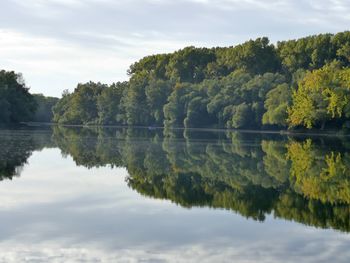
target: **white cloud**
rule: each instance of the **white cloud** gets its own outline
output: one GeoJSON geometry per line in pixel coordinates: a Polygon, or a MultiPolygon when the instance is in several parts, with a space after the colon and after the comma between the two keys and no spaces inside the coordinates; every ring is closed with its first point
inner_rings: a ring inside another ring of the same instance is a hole
{"type": "Polygon", "coordinates": [[[229,243],[213,242],[206,245],[200,244],[187,245],[159,250],[146,244],[142,247],[134,247],[109,250],[104,249],[97,246],[73,247],[64,247],[48,242],[45,244],[25,245],[15,244],[2,244],[0,251],[0,262],[12,263],[13,262],[77,262],[204,262],[231,262],[246,263],[259,262],[266,263],[283,262],[290,263],[299,261],[307,263],[316,262],[333,262],[344,263],[348,260],[350,253],[343,245],[349,243],[348,238],[342,238],[338,239],[332,236],[327,240],[320,239],[310,243],[305,243],[301,249],[298,248],[298,253],[292,251],[293,247],[289,247],[287,242],[273,243],[274,240],[255,242],[248,244],[241,245],[237,242],[229,243]]]}
{"type": "Polygon", "coordinates": [[[90,80],[108,82],[127,79],[126,70],[131,63],[146,55],[157,53],[169,52],[188,45],[209,46],[220,46],[236,44],[252,38],[267,36],[274,41],[300,37],[311,34],[348,30],[350,19],[350,3],[346,0],[183,0],[176,1],[168,0],[122,0],[118,1],[106,0],[101,1],[93,0],[3,0],[0,12],[0,68],[11,69],[22,72],[34,92],[42,92],[46,94],[59,95],[64,88],[73,89],[77,82],[90,80]]]}
{"type": "Polygon", "coordinates": [[[31,88],[31,93],[43,93],[47,95],[59,96],[64,89],[68,89],[73,90],[78,82],[99,81],[106,83],[127,80],[126,70],[135,60],[149,54],[175,50],[184,45],[175,41],[165,41],[146,40],[137,36],[132,36],[125,38],[105,34],[82,32],[72,33],[72,35],[85,39],[87,42],[92,39],[100,44],[82,46],[75,42],[66,41],[49,37],[40,37],[23,34],[23,33],[0,29],[0,47],[1,67],[10,70],[22,72],[27,83],[31,88]],[[106,43],[104,48],[103,43],[106,43]]]}

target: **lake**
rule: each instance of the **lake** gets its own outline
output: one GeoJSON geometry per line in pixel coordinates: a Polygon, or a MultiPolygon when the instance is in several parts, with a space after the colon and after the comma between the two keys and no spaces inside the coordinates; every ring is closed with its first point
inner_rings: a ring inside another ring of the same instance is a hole
{"type": "Polygon", "coordinates": [[[328,137],[284,136],[277,134],[271,134],[213,131],[112,128],[25,127],[16,129],[0,129],[0,239],[0,262],[298,262],[348,262],[350,255],[350,139],[345,137],[332,138],[328,137]]]}

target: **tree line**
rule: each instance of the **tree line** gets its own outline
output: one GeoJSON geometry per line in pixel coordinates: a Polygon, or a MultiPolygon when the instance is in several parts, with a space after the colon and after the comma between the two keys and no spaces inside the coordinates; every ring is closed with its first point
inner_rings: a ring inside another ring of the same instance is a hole
{"type": "Polygon", "coordinates": [[[41,94],[31,94],[28,87],[26,85],[22,74],[11,71],[0,70],[0,124],[7,124],[32,121],[39,122],[51,122],[53,118],[52,107],[58,102],[59,98],[47,97],[41,94]]]}
{"type": "Polygon", "coordinates": [[[228,47],[203,48],[187,47],[173,53],[148,56],[132,64],[128,70],[129,81],[116,83],[109,85],[91,82],[79,84],[73,92],[64,91],[60,100],[39,94],[31,95],[20,74],[14,72],[0,71],[0,123],[9,123],[27,121],[52,122],[60,124],[93,125],[112,125],[214,128],[268,129],[275,128],[314,128],[318,129],[331,128],[350,128],[350,31],[334,34],[321,34],[294,40],[282,41],[272,45],[266,37],[250,40],[240,45],[228,47]]]}
{"type": "Polygon", "coordinates": [[[148,56],[131,65],[128,71],[130,78],[128,82],[120,82],[109,85],[90,82],[78,85],[72,93],[65,91],[61,99],[53,108],[53,121],[60,124],[99,125],[157,126],[174,127],[249,128],[256,129],[282,127],[296,128],[301,127],[309,128],[342,127],[349,128],[350,106],[350,32],[343,32],[336,34],[322,34],[299,39],[279,42],[275,45],[271,44],[268,38],[260,38],[232,47],[201,48],[187,47],[173,53],[148,56]]]}

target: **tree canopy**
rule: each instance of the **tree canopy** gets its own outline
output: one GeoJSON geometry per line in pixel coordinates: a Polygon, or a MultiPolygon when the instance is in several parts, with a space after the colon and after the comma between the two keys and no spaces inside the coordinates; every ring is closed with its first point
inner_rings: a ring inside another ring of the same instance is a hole
{"type": "Polygon", "coordinates": [[[60,100],[30,95],[20,75],[13,72],[0,71],[0,121],[3,123],[33,120],[38,121],[52,121],[61,124],[88,125],[108,125],[155,126],[197,128],[235,128],[240,129],[309,128],[350,128],[349,88],[350,82],[350,31],[335,34],[321,34],[294,40],[282,41],[274,45],[265,37],[252,40],[230,47],[198,48],[191,46],[172,53],[147,56],[132,64],[128,70],[129,80],[108,85],[94,82],[80,83],[72,93],[64,91],[60,100]]]}
{"type": "Polygon", "coordinates": [[[34,115],[37,106],[36,102],[34,98],[29,92],[29,88],[25,84],[24,80],[21,74],[16,73],[12,71],[1,70],[0,73],[0,123],[16,123],[24,121],[28,121],[32,119],[34,115]]]}
{"type": "Polygon", "coordinates": [[[173,53],[148,56],[131,65],[128,71],[130,81],[108,85],[93,83],[79,84],[73,93],[64,95],[54,108],[54,122],[66,124],[129,125],[138,126],[195,127],[256,129],[284,127],[297,128],[323,128],[328,124],[338,127],[346,126],[350,117],[348,102],[350,54],[350,31],[336,34],[322,34],[299,39],[279,42],[275,45],[271,44],[268,38],[260,38],[232,47],[201,48],[187,47],[173,53]]]}

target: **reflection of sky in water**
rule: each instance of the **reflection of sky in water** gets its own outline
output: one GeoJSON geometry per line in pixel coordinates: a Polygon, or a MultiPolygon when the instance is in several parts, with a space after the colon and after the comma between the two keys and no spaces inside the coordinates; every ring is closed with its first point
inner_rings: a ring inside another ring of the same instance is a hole
{"type": "Polygon", "coordinates": [[[91,262],[110,261],[191,261],[210,262],[214,261],[241,262],[347,262],[350,255],[350,235],[332,230],[323,230],[269,217],[262,223],[248,220],[233,212],[203,208],[186,209],[166,201],[145,198],[128,188],[125,181],[126,169],[95,168],[91,169],[76,167],[71,157],[63,159],[58,149],[46,149],[32,155],[23,169],[22,176],[11,181],[7,180],[0,182],[1,201],[0,206],[0,262],[16,262],[25,259],[29,262],[48,262],[87,261],[91,262]]]}

